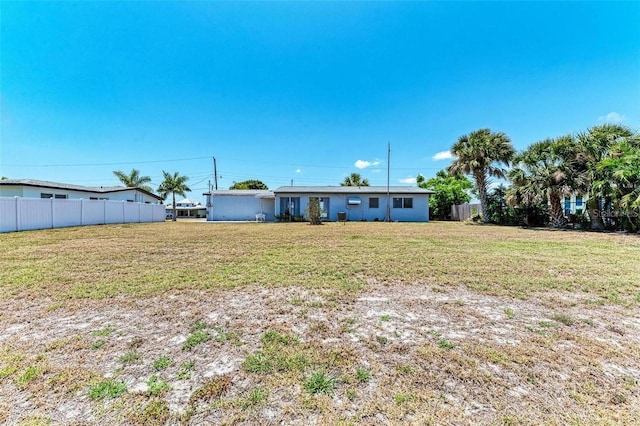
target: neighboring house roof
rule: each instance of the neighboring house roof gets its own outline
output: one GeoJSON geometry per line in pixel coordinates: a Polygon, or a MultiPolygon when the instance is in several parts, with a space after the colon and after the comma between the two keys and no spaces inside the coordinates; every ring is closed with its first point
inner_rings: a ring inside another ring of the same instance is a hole
{"type": "Polygon", "coordinates": [[[210,192],[205,193],[202,195],[221,196],[253,196],[256,198],[275,198],[274,192],[269,190],[215,190],[210,192]]]}
{"type": "MultiPolygon", "coordinates": [[[[176,210],[205,210],[206,206],[199,204],[198,205],[188,206],[181,206],[177,205],[176,210]]],[[[173,206],[172,204],[169,204],[165,205],[166,210],[173,210],[173,206]]]]}
{"type": "Polygon", "coordinates": [[[187,198],[184,199],[175,203],[179,206],[182,205],[187,205],[183,207],[196,206],[201,205],[201,203],[192,201],[187,198]]]}
{"type": "Polygon", "coordinates": [[[55,189],[70,190],[90,192],[101,193],[107,193],[120,192],[130,190],[136,190],[159,200],[163,200],[163,198],[153,193],[137,187],[108,186],[92,187],[55,182],[30,179],[6,179],[4,180],[0,180],[0,185],[15,186],[20,186],[41,187],[55,189]]]}
{"type": "Polygon", "coordinates": [[[387,191],[387,186],[363,186],[359,187],[349,186],[282,186],[273,191],[276,194],[297,194],[301,193],[344,194],[387,194],[387,192],[394,194],[421,195],[435,194],[434,191],[417,187],[399,186],[390,186],[387,191]]]}

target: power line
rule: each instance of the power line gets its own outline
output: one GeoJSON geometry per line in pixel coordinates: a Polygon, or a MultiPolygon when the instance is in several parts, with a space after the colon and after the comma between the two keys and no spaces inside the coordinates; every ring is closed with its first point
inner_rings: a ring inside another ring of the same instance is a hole
{"type": "Polygon", "coordinates": [[[173,162],[186,161],[206,159],[210,157],[192,157],[190,158],[158,160],[135,161],[123,162],[95,163],[85,163],[63,164],[3,164],[3,167],[7,166],[14,167],[78,167],[101,166],[106,166],[140,164],[158,163],[167,162],[173,162]]]}

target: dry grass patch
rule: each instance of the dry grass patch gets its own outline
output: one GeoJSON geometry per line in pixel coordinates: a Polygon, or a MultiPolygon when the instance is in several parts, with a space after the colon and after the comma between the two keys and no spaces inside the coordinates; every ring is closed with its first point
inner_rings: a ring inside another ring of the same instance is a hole
{"type": "Polygon", "coordinates": [[[0,247],[0,291],[0,423],[47,422],[54,424],[417,424],[632,424],[640,415],[640,331],[637,279],[640,244],[635,236],[540,231],[443,223],[419,224],[346,223],[312,227],[302,224],[213,224],[178,223],[78,228],[3,235],[0,247]]]}
{"type": "Polygon", "coordinates": [[[0,290],[5,296],[48,295],[60,298],[105,298],[120,294],[137,296],[160,294],[168,290],[222,288],[250,285],[318,287],[349,291],[360,289],[370,279],[386,282],[424,282],[442,285],[466,285],[478,291],[522,297],[553,290],[580,292],[588,299],[619,303],[637,303],[639,292],[635,278],[640,275],[640,238],[632,235],[600,234],[538,230],[488,226],[468,226],[458,223],[369,223],[327,224],[321,227],[312,227],[305,224],[215,224],[171,223],[86,227],[5,234],[0,241],[0,262],[7,266],[0,271],[0,290]]]}

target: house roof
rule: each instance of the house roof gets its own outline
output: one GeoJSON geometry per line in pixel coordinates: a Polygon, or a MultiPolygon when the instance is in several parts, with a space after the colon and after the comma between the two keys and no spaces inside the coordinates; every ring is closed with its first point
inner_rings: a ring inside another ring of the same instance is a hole
{"type": "Polygon", "coordinates": [[[130,190],[136,190],[159,200],[163,200],[163,198],[153,193],[137,187],[108,186],[92,187],[63,183],[30,179],[6,179],[4,180],[0,180],[0,185],[13,186],[20,186],[39,187],[55,189],[70,190],[90,192],[101,193],[107,193],[120,192],[130,190]]]}
{"type": "MultiPolygon", "coordinates": [[[[274,193],[279,194],[319,193],[326,194],[349,194],[353,195],[362,194],[387,194],[387,190],[387,186],[364,186],[360,187],[346,186],[282,186],[274,190],[274,193]]],[[[388,191],[391,194],[424,195],[433,194],[436,192],[418,187],[398,186],[389,186],[388,191]]]]}
{"type": "Polygon", "coordinates": [[[210,192],[205,193],[202,195],[221,196],[253,196],[256,198],[275,198],[274,192],[269,190],[215,190],[210,192]]]}

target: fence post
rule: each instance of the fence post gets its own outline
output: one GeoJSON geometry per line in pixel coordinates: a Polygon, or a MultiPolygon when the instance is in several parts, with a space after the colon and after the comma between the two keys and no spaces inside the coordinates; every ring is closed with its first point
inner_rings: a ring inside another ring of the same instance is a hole
{"type": "Polygon", "coordinates": [[[80,201],[80,214],[81,218],[80,225],[83,226],[84,224],[84,199],[81,198],[80,201]]]}
{"type": "Polygon", "coordinates": [[[106,224],[106,200],[102,200],[103,204],[103,224],[106,224]]]}
{"type": "Polygon", "coordinates": [[[51,219],[51,228],[54,229],[54,197],[51,197],[50,200],[51,219]]]}
{"type": "Polygon", "coordinates": [[[15,227],[16,225],[16,231],[20,231],[20,215],[21,211],[20,207],[19,198],[18,196],[15,197],[15,206],[16,218],[16,222],[15,227]]]}

